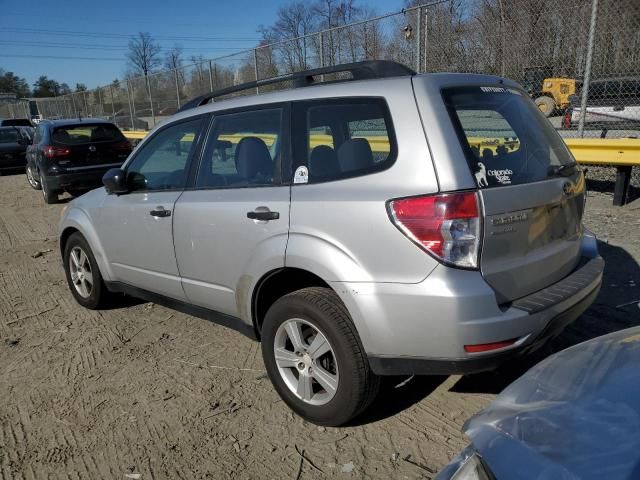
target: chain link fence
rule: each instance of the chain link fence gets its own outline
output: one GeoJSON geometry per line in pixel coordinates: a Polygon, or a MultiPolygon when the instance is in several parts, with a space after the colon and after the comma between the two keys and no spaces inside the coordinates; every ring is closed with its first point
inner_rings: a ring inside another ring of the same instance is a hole
{"type": "MultiPolygon", "coordinates": [[[[43,118],[98,117],[110,119],[125,130],[146,130],[175,112],[188,100],[200,94],[246,82],[313,68],[363,60],[388,59],[404,63],[419,72],[473,72],[505,76],[520,81],[563,137],[626,137],[640,135],[640,2],[635,0],[441,0],[292,39],[262,44],[256,48],[143,77],[128,77],[95,89],[52,98],[39,98],[26,102],[0,105],[0,118],[21,117],[36,113],[43,118]]],[[[267,86],[243,94],[263,93],[284,86],[267,86]]]]}

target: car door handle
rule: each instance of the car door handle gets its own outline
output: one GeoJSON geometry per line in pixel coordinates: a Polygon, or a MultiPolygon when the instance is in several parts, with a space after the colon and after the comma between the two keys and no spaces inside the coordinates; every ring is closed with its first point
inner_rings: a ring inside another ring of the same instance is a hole
{"type": "Polygon", "coordinates": [[[623,111],[625,110],[625,106],[622,106],[618,105],[620,106],[615,106],[613,107],[613,111],[623,111]]]}
{"type": "Polygon", "coordinates": [[[149,212],[151,216],[158,218],[167,217],[171,216],[171,211],[166,209],[161,206],[157,206],[156,209],[149,212]]]}
{"type": "Polygon", "coordinates": [[[267,221],[279,219],[279,212],[272,211],[266,210],[268,211],[251,211],[247,212],[247,218],[255,220],[267,221]]]}

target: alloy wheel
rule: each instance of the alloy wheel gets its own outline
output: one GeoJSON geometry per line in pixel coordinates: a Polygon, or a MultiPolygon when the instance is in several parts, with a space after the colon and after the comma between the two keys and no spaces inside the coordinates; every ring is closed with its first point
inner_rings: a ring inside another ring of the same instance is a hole
{"type": "Polygon", "coordinates": [[[69,257],[69,266],[72,282],[77,293],[83,298],[87,298],[92,294],[94,283],[93,276],[89,259],[85,252],[78,245],[71,250],[69,257]]]}
{"type": "Polygon", "coordinates": [[[27,178],[29,182],[32,187],[36,187],[38,186],[38,182],[36,181],[32,170],[30,166],[27,166],[26,172],[27,178]]]}
{"type": "Polygon", "coordinates": [[[299,399],[311,405],[319,406],[328,403],[335,395],[337,391],[339,380],[338,366],[336,357],[327,337],[315,326],[303,319],[294,318],[286,321],[278,327],[274,341],[274,352],[276,364],[280,375],[287,386],[299,399]]]}

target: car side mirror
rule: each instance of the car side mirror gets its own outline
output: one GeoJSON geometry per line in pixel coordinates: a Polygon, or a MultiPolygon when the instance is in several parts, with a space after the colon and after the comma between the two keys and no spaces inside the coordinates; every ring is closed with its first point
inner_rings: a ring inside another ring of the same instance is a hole
{"type": "Polygon", "coordinates": [[[121,169],[117,168],[112,168],[107,171],[104,175],[102,179],[103,184],[108,194],[121,194],[128,193],[129,190],[126,179],[126,172],[121,169]]]}

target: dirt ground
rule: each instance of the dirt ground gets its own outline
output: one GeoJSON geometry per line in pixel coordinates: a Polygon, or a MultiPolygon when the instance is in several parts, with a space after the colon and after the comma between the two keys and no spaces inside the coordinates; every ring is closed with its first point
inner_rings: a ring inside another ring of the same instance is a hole
{"type": "Polygon", "coordinates": [[[366,415],[349,428],[319,428],[296,417],[277,396],[265,374],[258,344],[223,327],[155,305],[128,300],[114,309],[95,312],[77,306],[66,286],[56,240],[57,223],[63,205],[45,206],[39,193],[29,188],[23,174],[0,177],[0,478],[7,479],[57,478],[84,479],[317,478],[430,478],[468,442],[460,431],[465,420],[489,403],[507,384],[548,352],[598,335],[640,323],[638,304],[620,305],[640,298],[640,199],[622,208],[611,207],[611,197],[600,192],[589,197],[585,223],[600,236],[602,253],[607,261],[604,286],[596,304],[544,352],[495,372],[464,377],[416,377],[403,384],[403,378],[388,379],[378,400],[366,415]]]}

